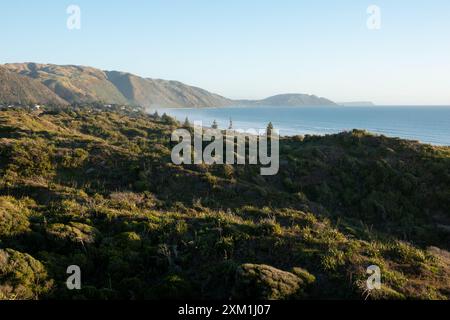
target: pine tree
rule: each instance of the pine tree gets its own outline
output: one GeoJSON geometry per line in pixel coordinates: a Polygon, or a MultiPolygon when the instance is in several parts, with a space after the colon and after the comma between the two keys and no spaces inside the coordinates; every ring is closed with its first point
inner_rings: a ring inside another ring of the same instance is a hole
{"type": "Polygon", "coordinates": [[[171,125],[173,125],[177,123],[176,120],[165,113],[161,116],[161,120],[165,123],[171,125]]]}
{"type": "Polygon", "coordinates": [[[231,130],[233,129],[233,123],[231,119],[230,120],[230,121],[228,129],[231,130]]]}
{"type": "Polygon", "coordinates": [[[274,127],[271,121],[268,125],[266,131],[267,136],[271,136],[273,131],[274,127]]]}

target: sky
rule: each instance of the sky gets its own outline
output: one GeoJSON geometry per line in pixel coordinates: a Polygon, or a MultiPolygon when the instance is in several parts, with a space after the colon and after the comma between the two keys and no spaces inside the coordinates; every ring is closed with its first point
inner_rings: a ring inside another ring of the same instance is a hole
{"type": "Polygon", "coordinates": [[[393,105],[450,105],[450,1],[446,0],[308,0],[116,0],[112,1],[92,0],[42,0],[38,1],[20,0],[9,1],[1,0],[0,5],[0,35],[2,42],[0,53],[0,63],[29,62],[84,65],[109,70],[127,71],[141,76],[181,81],[235,99],[258,99],[281,93],[307,93],[325,97],[338,102],[351,101],[372,101],[378,104],[393,105]],[[71,4],[80,7],[80,29],[70,30],[67,26],[69,15],[66,10],[71,4]],[[373,4],[380,9],[379,29],[368,29],[367,20],[376,17],[366,11],[373,4]]]}

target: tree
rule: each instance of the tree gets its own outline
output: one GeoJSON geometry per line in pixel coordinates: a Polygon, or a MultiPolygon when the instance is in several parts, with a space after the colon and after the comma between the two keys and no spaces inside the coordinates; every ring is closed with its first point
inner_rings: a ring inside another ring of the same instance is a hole
{"type": "Polygon", "coordinates": [[[266,131],[267,136],[271,136],[273,131],[274,127],[271,121],[268,125],[266,131]]]}
{"type": "Polygon", "coordinates": [[[212,129],[218,129],[218,124],[216,120],[214,120],[212,125],[212,129]]]}
{"type": "Polygon", "coordinates": [[[176,120],[173,118],[169,116],[165,113],[161,116],[161,119],[165,124],[172,125],[176,124],[176,120]]]}
{"type": "Polygon", "coordinates": [[[183,127],[188,128],[192,127],[191,126],[191,124],[187,116],[183,125],[183,127]]]}
{"type": "Polygon", "coordinates": [[[228,129],[231,130],[233,129],[233,123],[231,119],[230,120],[230,121],[228,129]]]}

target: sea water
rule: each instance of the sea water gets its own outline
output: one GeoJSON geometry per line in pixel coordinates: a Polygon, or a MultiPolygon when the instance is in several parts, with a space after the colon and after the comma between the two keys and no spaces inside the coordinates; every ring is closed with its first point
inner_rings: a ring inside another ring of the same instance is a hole
{"type": "Polygon", "coordinates": [[[160,114],[165,113],[174,117],[180,121],[184,121],[186,116],[192,124],[195,121],[202,121],[204,126],[210,126],[215,119],[221,129],[228,128],[231,120],[234,129],[264,129],[270,121],[275,127],[280,130],[280,134],[284,136],[299,135],[320,135],[337,133],[354,129],[363,129],[376,134],[419,141],[425,143],[450,146],[450,107],[420,106],[385,106],[363,107],[331,106],[304,106],[300,107],[268,106],[254,106],[248,107],[198,108],[161,108],[157,109],[160,114]]]}

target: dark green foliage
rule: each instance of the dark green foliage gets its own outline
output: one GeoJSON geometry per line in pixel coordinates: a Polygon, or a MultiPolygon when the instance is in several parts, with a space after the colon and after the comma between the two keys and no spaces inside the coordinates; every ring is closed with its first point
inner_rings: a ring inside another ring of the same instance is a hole
{"type": "Polygon", "coordinates": [[[46,231],[48,237],[54,241],[59,245],[66,245],[70,243],[75,244],[81,244],[82,246],[94,243],[95,242],[95,238],[98,232],[94,227],[80,223],[75,222],[71,222],[67,225],[59,223],[52,224],[47,226],[46,231]]]}
{"type": "Polygon", "coordinates": [[[19,236],[31,230],[29,220],[30,212],[24,203],[24,201],[18,201],[11,197],[0,197],[0,235],[3,237],[12,237],[19,236]]]}
{"type": "Polygon", "coordinates": [[[53,285],[52,281],[48,279],[47,273],[42,263],[38,261],[28,254],[21,253],[11,249],[7,249],[5,250],[0,250],[0,300],[6,299],[11,300],[38,299],[44,296],[49,292],[53,285]]]}
{"type": "Polygon", "coordinates": [[[83,166],[88,158],[89,154],[88,152],[83,149],[77,148],[76,148],[65,153],[62,159],[62,167],[65,168],[71,168],[73,169],[78,168],[83,166]]]}
{"type": "Polygon", "coordinates": [[[288,299],[309,298],[366,298],[366,267],[377,264],[382,270],[383,290],[369,293],[372,299],[448,299],[450,284],[450,256],[448,252],[450,240],[450,149],[445,147],[434,147],[397,139],[375,136],[359,131],[323,137],[294,137],[280,139],[281,165],[279,174],[271,177],[260,177],[258,166],[172,165],[170,158],[172,129],[183,126],[168,116],[152,116],[120,109],[112,111],[91,107],[46,109],[38,114],[19,109],[0,111],[0,299],[219,299],[242,298],[288,299]],[[69,265],[80,265],[82,274],[82,291],[68,291],[65,285],[69,265]]]}
{"type": "Polygon", "coordinates": [[[283,299],[290,299],[301,298],[303,295],[303,291],[307,285],[302,279],[295,274],[276,269],[270,266],[264,265],[244,264],[237,269],[236,276],[236,282],[234,290],[234,298],[239,299],[277,300],[283,299]]]}
{"type": "Polygon", "coordinates": [[[8,165],[5,170],[7,176],[36,177],[40,176],[45,177],[51,176],[54,172],[54,165],[52,161],[53,154],[54,155],[52,146],[47,143],[44,139],[29,139],[25,138],[19,142],[10,146],[5,153],[8,159],[8,165]]]}

